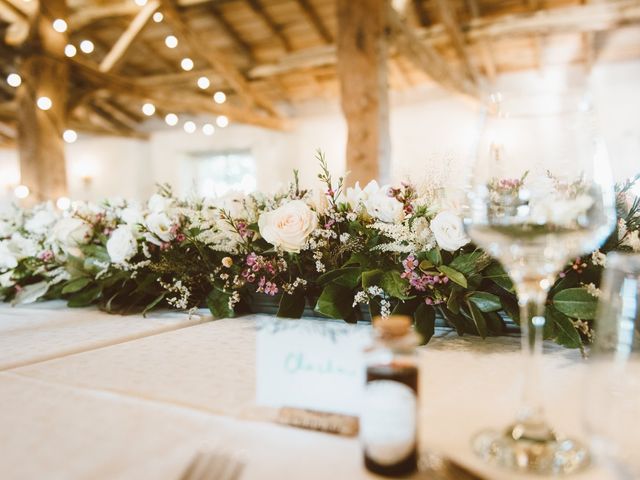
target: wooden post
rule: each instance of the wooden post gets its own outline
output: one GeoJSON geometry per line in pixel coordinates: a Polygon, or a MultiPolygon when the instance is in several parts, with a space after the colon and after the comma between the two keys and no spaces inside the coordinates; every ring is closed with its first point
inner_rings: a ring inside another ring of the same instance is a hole
{"type": "Polygon", "coordinates": [[[66,120],[68,77],[68,68],[66,64],[50,57],[64,58],[64,48],[67,42],[67,34],[54,31],[52,24],[54,19],[66,19],[66,6],[64,0],[39,1],[38,11],[31,20],[31,36],[27,45],[28,54],[23,61],[21,68],[22,84],[17,91],[18,113],[18,144],[20,159],[21,182],[29,187],[32,193],[29,199],[30,203],[67,196],[67,183],[63,136],[66,120]],[[37,101],[39,97],[49,97],[52,102],[51,108],[45,111],[38,108],[37,101]]]}
{"type": "Polygon", "coordinates": [[[348,125],[347,159],[348,183],[352,184],[358,181],[362,184],[374,179],[388,181],[390,166],[390,145],[387,67],[387,47],[389,4],[388,0],[337,0],[338,33],[337,38],[337,69],[341,92],[341,105],[348,125]]]}

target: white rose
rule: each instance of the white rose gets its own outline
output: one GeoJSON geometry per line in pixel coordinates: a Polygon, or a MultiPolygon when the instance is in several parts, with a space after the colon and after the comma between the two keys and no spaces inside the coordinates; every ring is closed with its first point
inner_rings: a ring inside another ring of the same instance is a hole
{"type": "Polygon", "coordinates": [[[347,203],[352,209],[357,211],[366,199],[366,194],[361,188],[358,181],[355,186],[346,189],[344,195],[344,203],[347,203]]]}
{"type": "Polygon", "coordinates": [[[130,226],[143,223],[144,219],[143,215],[140,209],[137,205],[130,205],[120,211],[119,215],[123,222],[130,226]]]}
{"type": "Polygon", "coordinates": [[[18,260],[15,254],[11,251],[9,241],[5,240],[6,241],[0,241],[0,270],[11,269],[15,268],[18,264],[18,260]]]}
{"type": "Polygon", "coordinates": [[[0,238],[5,238],[10,236],[14,232],[16,228],[14,223],[9,221],[0,220],[0,238]]]}
{"type": "Polygon", "coordinates": [[[382,187],[379,191],[368,196],[364,203],[367,213],[373,217],[385,223],[394,223],[402,221],[404,214],[403,204],[395,198],[388,195],[388,188],[382,187]]]}
{"type": "Polygon", "coordinates": [[[64,247],[74,247],[79,245],[86,244],[92,235],[92,226],[78,218],[69,217],[60,219],[53,228],[52,236],[54,240],[64,247]]]}
{"type": "Polygon", "coordinates": [[[150,198],[148,202],[148,207],[150,211],[156,213],[160,213],[164,212],[169,209],[173,202],[173,199],[169,198],[163,196],[158,194],[153,194],[150,198]]]}
{"type": "Polygon", "coordinates": [[[172,240],[173,236],[171,232],[172,223],[168,216],[164,213],[151,213],[146,218],[145,224],[148,230],[157,236],[161,240],[164,242],[168,242],[172,240]]]}
{"type": "Polygon", "coordinates": [[[9,271],[0,276],[0,287],[4,288],[8,288],[13,286],[15,284],[13,280],[11,279],[12,275],[13,272],[9,271]]]}
{"type": "Polygon", "coordinates": [[[317,226],[318,221],[316,213],[302,200],[293,200],[272,211],[263,213],[259,217],[258,222],[260,234],[267,242],[288,252],[298,252],[305,244],[308,237],[317,226]]]}
{"type": "Polygon", "coordinates": [[[18,233],[14,233],[8,243],[9,249],[18,260],[28,257],[35,257],[38,253],[40,249],[36,241],[30,238],[25,237],[18,233]]]}
{"type": "Polygon", "coordinates": [[[47,233],[49,228],[56,220],[56,215],[52,211],[44,209],[46,210],[41,210],[36,213],[30,218],[25,222],[25,229],[31,233],[42,234],[47,233]]]}
{"type": "Polygon", "coordinates": [[[441,211],[431,222],[430,227],[440,248],[452,252],[457,250],[471,241],[464,232],[462,220],[454,213],[450,211],[441,211]]]}
{"type": "Polygon", "coordinates": [[[137,242],[133,233],[129,227],[124,226],[120,226],[111,233],[106,245],[107,251],[112,262],[117,264],[126,262],[137,253],[137,242]]]}

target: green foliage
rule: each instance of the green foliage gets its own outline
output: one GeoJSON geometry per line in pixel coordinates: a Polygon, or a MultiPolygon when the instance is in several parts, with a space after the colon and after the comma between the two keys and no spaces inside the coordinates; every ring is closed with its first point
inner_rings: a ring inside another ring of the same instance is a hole
{"type": "Polygon", "coordinates": [[[597,299],[593,296],[584,288],[570,288],[565,290],[561,290],[553,296],[553,306],[560,312],[569,317],[585,320],[591,320],[595,318],[597,302],[597,299]]]}

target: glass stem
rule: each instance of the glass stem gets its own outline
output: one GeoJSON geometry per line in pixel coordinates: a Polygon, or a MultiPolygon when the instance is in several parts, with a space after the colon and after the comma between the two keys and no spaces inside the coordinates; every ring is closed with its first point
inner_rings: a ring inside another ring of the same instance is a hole
{"type": "MultiPolygon", "coordinates": [[[[520,310],[520,323],[522,335],[521,339],[524,365],[524,379],[523,400],[517,421],[534,429],[544,429],[546,424],[542,399],[541,377],[543,346],[543,331],[545,323],[544,310],[548,290],[540,286],[550,282],[537,280],[517,285],[518,299],[520,310]]],[[[542,435],[546,435],[546,432],[538,432],[542,435]]]]}

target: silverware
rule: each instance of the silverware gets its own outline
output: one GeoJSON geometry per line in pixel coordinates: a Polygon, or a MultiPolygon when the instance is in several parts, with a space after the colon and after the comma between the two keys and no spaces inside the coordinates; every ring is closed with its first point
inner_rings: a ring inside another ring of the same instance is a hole
{"type": "Polygon", "coordinates": [[[235,456],[224,453],[209,451],[199,451],[195,456],[187,468],[180,476],[178,480],[237,480],[240,476],[244,468],[245,464],[235,456]]]}
{"type": "Polygon", "coordinates": [[[471,471],[459,463],[452,459],[443,455],[429,452],[421,452],[419,463],[419,472],[416,478],[423,478],[433,480],[486,480],[485,478],[471,471]]]}

